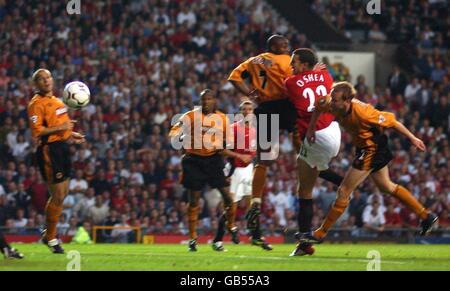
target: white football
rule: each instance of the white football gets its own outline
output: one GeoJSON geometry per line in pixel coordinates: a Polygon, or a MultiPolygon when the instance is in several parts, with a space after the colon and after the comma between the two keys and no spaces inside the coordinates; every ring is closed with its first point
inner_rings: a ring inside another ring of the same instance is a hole
{"type": "Polygon", "coordinates": [[[90,91],[87,85],[82,82],[78,81],[74,81],[67,84],[64,89],[62,99],[65,104],[70,108],[75,109],[79,109],[89,104],[90,98],[90,91]]]}

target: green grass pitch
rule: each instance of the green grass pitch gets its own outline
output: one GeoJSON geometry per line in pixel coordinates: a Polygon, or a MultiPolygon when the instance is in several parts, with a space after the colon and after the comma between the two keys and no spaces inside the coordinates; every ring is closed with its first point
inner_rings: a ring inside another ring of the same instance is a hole
{"type": "Polygon", "coordinates": [[[47,248],[40,244],[14,244],[26,257],[22,260],[0,260],[0,271],[13,270],[57,270],[64,271],[71,260],[68,255],[71,250],[77,250],[80,254],[80,266],[82,270],[170,270],[195,271],[200,270],[255,271],[319,270],[366,270],[370,260],[366,257],[370,250],[377,250],[381,254],[380,263],[381,270],[450,270],[450,245],[419,245],[379,244],[325,244],[316,246],[316,252],[313,256],[293,257],[288,256],[295,246],[290,244],[274,245],[274,251],[265,251],[257,247],[243,244],[239,245],[226,245],[227,251],[221,253],[213,251],[210,245],[200,244],[198,253],[188,253],[186,245],[154,245],[108,244],[82,245],[65,244],[66,255],[52,255],[47,248]]]}

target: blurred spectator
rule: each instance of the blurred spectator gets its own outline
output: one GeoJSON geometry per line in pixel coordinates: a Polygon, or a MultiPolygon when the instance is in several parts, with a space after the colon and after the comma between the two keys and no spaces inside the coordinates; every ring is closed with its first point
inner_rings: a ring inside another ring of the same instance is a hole
{"type": "Polygon", "coordinates": [[[408,104],[410,105],[416,100],[416,96],[418,92],[421,88],[421,85],[417,77],[412,78],[412,82],[406,86],[404,93],[405,98],[408,104]]]}
{"type": "Polygon", "coordinates": [[[380,29],[379,25],[376,22],[370,30],[369,29],[368,38],[369,40],[375,42],[382,42],[386,41],[387,38],[385,34],[380,29]]]}
{"type": "Polygon", "coordinates": [[[57,233],[60,235],[65,235],[67,233],[70,226],[70,225],[67,220],[65,215],[61,215],[59,220],[57,224],[57,233]]]}
{"type": "Polygon", "coordinates": [[[439,217],[439,228],[445,229],[449,229],[450,227],[450,220],[449,211],[446,209],[442,211],[439,217]]]}
{"type": "Polygon", "coordinates": [[[32,201],[32,207],[38,211],[38,213],[44,213],[44,212],[48,197],[48,189],[46,184],[43,180],[40,174],[39,175],[38,173],[36,182],[35,182],[30,186],[30,190],[32,201]]]}
{"type": "Polygon", "coordinates": [[[92,188],[88,188],[85,194],[85,196],[78,201],[73,210],[74,214],[82,220],[84,220],[88,214],[88,210],[95,204],[95,190],[92,188]]]}
{"type": "Polygon", "coordinates": [[[386,222],[385,219],[384,215],[380,208],[380,204],[378,200],[374,200],[371,204],[371,206],[370,211],[364,211],[363,218],[363,223],[364,229],[370,232],[380,233],[384,231],[384,227],[386,222]]]}
{"type": "Polygon", "coordinates": [[[25,213],[24,209],[19,208],[16,213],[16,218],[14,219],[13,226],[16,228],[22,228],[26,226],[27,224],[27,218],[25,218],[25,213]]]}
{"type": "Polygon", "coordinates": [[[400,67],[396,65],[393,69],[392,73],[389,76],[388,81],[389,87],[393,95],[402,94],[403,94],[404,91],[407,85],[407,80],[406,76],[402,71],[401,73],[400,67]]]}
{"type": "Polygon", "coordinates": [[[128,228],[131,226],[127,223],[127,216],[123,214],[123,215],[120,216],[120,222],[115,224],[114,227],[121,227],[119,228],[112,229],[111,236],[114,242],[125,243],[129,243],[129,234],[132,233],[132,230],[128,228]]]}
{"type": "Polygon", "coordinates": [[[96,196],[95,199],[95,205],[91,206],[87,212],[87,217],[93,221],[94,225],[99,225],[103,224],[109,213],[109,208],[107,205],[103,204],[103,200],[102,196],[96,196]]]}
{"type": "Polygon", "coordinates": [[[87,189],[88,189],[88,185],[87,181],[83,178],[83,171],[81,170],[76,170],[75,174],[75,178],[70,180],[69,185],[69,190],[72,195],[73,195],[76,202],[80,200],[84,195],[87,189]]]}
{"type": "Polygon", "coordinates": [[[324,211],[328,211],[328,210],[336,198],[336,193],[333,189],[333,184],[329,183],[326,183],[326,188],[319,191],[319,193],[318,200],[320,208],[324,210],[324,211]]]}
{"type": "Polygon", "coordinates": [[[385,224],[386,228],[398,228],[402,227],[402,223],[400,215],[396,212],[393,204],[389,204],[386,211],[384,214],[385,218],[385,224]]]}
{"type": "Polygon", "coordinates": [[[362,196],[360,191],[356,189],[353,193],[353,196],[349,204],[349,208],[348,209],[350,216],[356,217],[355,218],[355,223],[358,227],[362,227],[363,225],[363,216],[364,210],[366,206],[366,199],[362,196]]]}
{"type": "Polygon", "coordinates": [[[74,195],[71,195],[73,194],[69,192],[69,193],[65,198],[63,204],[63,208],[62,213],[66,220],[70,219],[71,216],[72,218],[73,209],[76,204],[74,195]]]}

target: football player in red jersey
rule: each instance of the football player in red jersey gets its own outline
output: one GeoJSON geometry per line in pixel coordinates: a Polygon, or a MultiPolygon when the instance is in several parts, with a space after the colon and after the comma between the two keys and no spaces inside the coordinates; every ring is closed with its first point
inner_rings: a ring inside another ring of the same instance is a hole
{"type": "MultiPolygon", "coordinates": [[[[254,125],[253,104],[250,100],[244,100],[239,107],[243,118],[231,125],[234,138],[234,147],[233,151],[240,156],[231,159],[231,171],[230,192],[233,199],[233,203],[231,207],[231,216],[226,219],[225,214],[221,217],[216,235],[213,241],[213,250],[219,251],[223,251],[224,249],[222,240],[225,232],[225,226],[229,230],[232,237],[232,241],[237,245],[239,241],[237,228],[234,224],[237,206],[237,203],[243,199],[247,200],[246,205],[249,205],[252,192],[253,166],[252,160],[256,155],[256,129],[254,125]]],[[[267,248],[272,248],[267,243],[267,248]]]]}
{"type": "MultiPolygon", "coordinates": [[[[313,113],[316,105],[316,101],[330,94],[333,83],[333,79],[327,70],[313,70],[314,66],[318,63],[318,57],[312,49],[302,48],[294,51],[291,57],[291,65],[293,69],[294,75],[286,79],[285,84],[289,97],[297,112],[297,128],[300,137],[303,141],[301,147],[298,157],[298,177],[299,185],[298,189],[299,201],[299,209],[298,220],[299,234],[311,232],[311,223],[313,215],[312,191],[320,171],[327,170],[329,163],[338,153],[340,147],[341,135],[340,129],[338,123],[334,121],[334,116],[329,113],[321,114],[316,124],[317,131],[315,137],[315,143],[310,144],[305,138],[306,133],[313,113]]],[[[315,251],[309,243],[299,243],[296,248],[290,256],[311,254],[315,251]]]]}

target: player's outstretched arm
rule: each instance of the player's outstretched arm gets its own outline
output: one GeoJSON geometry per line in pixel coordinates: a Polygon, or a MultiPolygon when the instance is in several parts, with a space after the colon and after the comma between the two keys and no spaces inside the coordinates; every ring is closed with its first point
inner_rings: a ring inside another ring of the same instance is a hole
{"type": "Polygon", "coordinates": [[[240,154],[235,152],[228,149],[224,149],[221,153],[223,156],[228,157],[236,158],[244,162],[245,163],[250,163],[252,160],[252,156],[247,154],[240,154]]]}
{"type": "Polygon", "coordinates": [[[418,138],[405,127],[401,122],[397,121],[395,122],[394,128],[399,132],[410,139],[411,143],[420,150],[423,151],[427,150],[426,149],[426,147],[421,139],[418,138]]]}

